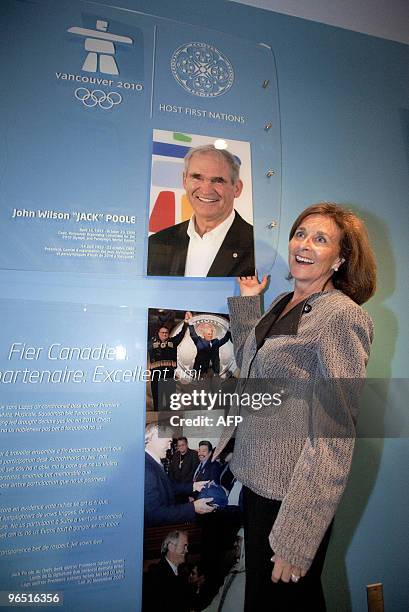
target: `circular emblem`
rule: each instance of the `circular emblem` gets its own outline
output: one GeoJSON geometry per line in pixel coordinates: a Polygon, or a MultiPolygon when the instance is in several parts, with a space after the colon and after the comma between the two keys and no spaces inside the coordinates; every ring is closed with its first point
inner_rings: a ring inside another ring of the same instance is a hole
{"type": "MultiPolygon", "coordinates": [[[[198,348],[191,338],[189,331],[187,331],[177,350],[177,375],[182,383],[188,383],[206,376],[206,372],[196,372],[193,368],[196,357],[198,353],[198,348]]],[[[203,338],[206,332],[210,332],[213,339],[222,339],[229,329],[229,321],[223,317],[212,314],[201,314],[193,316],[188,323],[193,326],[197,334],[203,338]]],[[[214,373],[222,379],[231,377],[237,369],[237,366],[234,358],[232,342],[228,340],[218,351],[218,357],[220,361],[218,371],[214,373]]],[[[180,322],[171,332],[172,337],[182,330],[183,322],[180,322]]]]}
{"type": "Polygon", "coordinates": [[[202,97],[215,97],[226,93],[231,87],[234,81],[234,71],[231,63],[218,49],[205,43],[196,42],[192,42],[179,47],[173,54],[171,60],[171,70],[174,77],[178,84],[191,94],[202,97]]]}

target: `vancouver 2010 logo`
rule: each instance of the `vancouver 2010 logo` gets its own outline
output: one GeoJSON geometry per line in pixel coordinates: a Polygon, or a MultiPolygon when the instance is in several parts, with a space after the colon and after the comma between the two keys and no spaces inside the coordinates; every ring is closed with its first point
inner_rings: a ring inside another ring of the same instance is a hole
{"type": "Polygon", "coordinates": [[[202,97],[215,97],[226,93],[231,87],[234,81],[234,71],[231,63],[218,49],[205,43],[196,42],[192,42],[179,47],[173,54],[171,60],[171,70],[174,77],[178,84],[191,94],[202,97]]]}

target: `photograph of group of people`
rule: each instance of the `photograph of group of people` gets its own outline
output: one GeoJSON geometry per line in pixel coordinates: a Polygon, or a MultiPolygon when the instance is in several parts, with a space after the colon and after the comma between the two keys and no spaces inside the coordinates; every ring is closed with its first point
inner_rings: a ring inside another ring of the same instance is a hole
{"type": "Polygon", "coordinates": [[[214,313],[208,313],[162,309],[149,309],[148,318],[148,345],[147,349],[148,367],[150,374],[147,386],[147,411],[169,410],[169,399],[172,393],[183,391],[184,385],[214,377],[222,381],[236,375],[237,371],[233,350],[228,316],[214,313]]]}
{"type": "Polygon", "coordinates": [[[241,499],[241,484],[235,479],[229,467],[233,446],[232,442],[217,459],[213,461],[214,443],[209,440],[189,440],[186,436],[172,437],[172,431],[163,428],[154,420],[145,427],[145,508],[143,610],[155,610],[162,609],[184,611],[216,609],[223,592],[227,595],[226,577],[233,576],[242,562],[243,546],[241,499]]]}
{"type": "Polygon", "coordinates": [[[326,609],[321,577],[336,510],[348,481],[354,447],[354,431],[359,409],[359,380],[364,379],[373,336],[373,322],[362,305],[376,292],[376,265],[365,224],[355,212],[334,202],[318,202],[301,211],[288,231],[288,278],[294,284],[291,290],[278,295],[264,312],[261,301],[270,279],[256,277],[252,218],[245,220],[237,208],[244,189],[243,166],[237,150],[210,142],[197,142],[188,135],[155,132],[152,172],[152,192],[148,274],[155,276],[236,276],[240,295],[228,299],[229,317],[214,314],[150,309],[149,314],[148,367],[152,375],[147,390],[147,424],[145,442],[145,507],[144,610],[254,611],[263,609],[267,600],[278,610],[326,609]],[[301,392],[287,398],[280,410],[268,412],[268,419],[256,410],[237,408],[242,420],[220,432],[215,438],[190,436],[185,429],[166,429],[169,394],[191,384],[216,377],[222,382],[239,376],[242,382],[262,380],[267,386],[270,380],[292,381],[301,392]],[[329,411],[314,391],[318,380],[333,381],[346,380],[346,385],[333,385],[329,411]],[[316,413],[328,424],[348,423],[347,434],[317,435],[316,413]],[[299,433],[305,413],[311,416],[305,436],[299,433]],[[161,394],[154,375],[167,382],[167,393],[161,394]],[[160,213],[168,200],[172,211],[162,222],[160,213]],[[172,194],[166,201],[166,185],[173,186],[172,194]]]}

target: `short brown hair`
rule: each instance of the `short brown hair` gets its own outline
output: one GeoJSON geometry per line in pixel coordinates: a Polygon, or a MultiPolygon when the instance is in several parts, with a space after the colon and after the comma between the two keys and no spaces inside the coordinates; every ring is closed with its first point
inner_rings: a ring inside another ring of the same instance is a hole
{"type": "Polygon", "coordinates": [[[318,214],[331,217],[342,232],[340,247],[340,256],[345,260],[331,278],[335,288],[342,291],[358,304],[363,304],[374,294],[376,287],[376,261],[369,240],[368,232],[363,222],[355,213],[332,202],[321,202],[310,206],[300,213],[290,231],[289,239],[291,240],[296,230],[305,218],[314,214],[318,214]]]}

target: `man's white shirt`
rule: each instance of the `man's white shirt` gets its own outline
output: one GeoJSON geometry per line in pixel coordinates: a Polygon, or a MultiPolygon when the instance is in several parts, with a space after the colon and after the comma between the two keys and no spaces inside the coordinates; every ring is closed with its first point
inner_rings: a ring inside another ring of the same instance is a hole
{"type": "Polygon", "coordinates": [[[175,575],[178,576],[178,567],[171,562],[166,556],[165,558],[172,570],[175,575]]]}
{"type": "Polygon", "coordinates": [[[163,469],[163,465],[159,457],[151,451],[145,448],[145,452],[151,456],[163,469]]]}
{"type": "Polygon", "coordinates": [[[206,277],[215,258],[235,218],[234,208],[231,213],[225,220],[212,230],[205,233],[202,237],[196,232],[195,225],[194,214],[191,218],[187,229],[187,233],[190,239],[187,253],[184,277],[206,277]]]}

